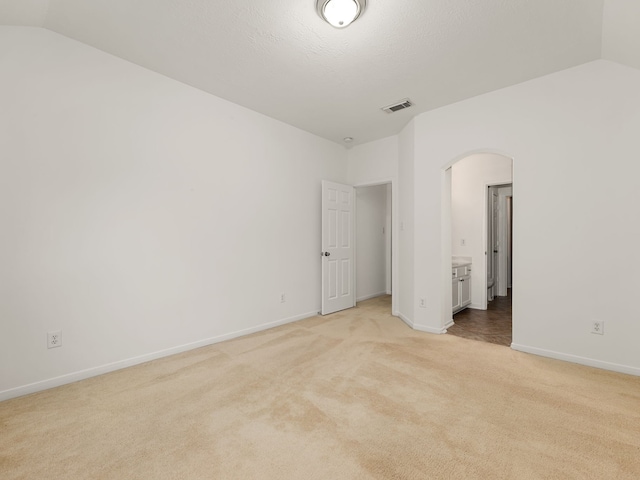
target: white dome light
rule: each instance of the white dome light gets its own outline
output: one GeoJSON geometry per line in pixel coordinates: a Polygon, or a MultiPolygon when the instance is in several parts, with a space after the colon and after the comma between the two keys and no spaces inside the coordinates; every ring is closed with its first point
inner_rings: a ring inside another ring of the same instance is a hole
{"type": "Polygon", "coordinates": [[[317,0],[317,10],[320,16],[331,25],[337,28],[343,28],[349,25],[360,16],[366,5],[366,0],[317,0]]]}

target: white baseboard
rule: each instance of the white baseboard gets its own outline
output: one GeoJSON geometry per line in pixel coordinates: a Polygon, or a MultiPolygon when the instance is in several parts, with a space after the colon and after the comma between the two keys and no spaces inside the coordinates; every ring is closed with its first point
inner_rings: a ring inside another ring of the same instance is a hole
{"type": "Polygon", "coordinates": [[[444,326],[445,331],[454,325],[454,321],[452,318],[445,326],[445,328],[444,326]]]}
{"type": "Polygon", "coordinates": [[[428,333],[441,335],[446,333],[446,327],[436,328],[418,324],[414,324],[413,328],[415,330],[428,333]]]}
{"type": "Polygon", "coordinates": [[[400,312],[397,312],[398,319],[399,318],[411,328],[413,329],[413,321],[410,320],[410,319],[400,312]]]}
{"type": "Polygon", "coordinates": [[[439,329],[415,323],[401,313],[398,313],[398,317],[405,322],[408,326],[417,331],[435,334],[446,334],[446,328],[444,327],[439,329]]]}
{"type": "Polygon", "coordinates": [[[477,304],[471,303],[467,308],[481,310],[485,310],[487,309],[482,307],[484,306],[477,304]]]}
{"type": "Polygon", "coordinates": [[[603,361],[564,353],[533,347],[512,343],[511,348],[518,351],[569,362],[602,369],[636,376],[640,376],[640,368],[603,361]]]}
{"type": "Polygon", "coordinates": [[[362,297],[356,298],[356,302],[360,302],[366,300],[386,295],[386,292],[378,292],[380,293],[376,293],[363,296],[362,297]]]}
{"type": "Polygon", "coordinates": [[[192,343],[186,344],[104,365],[83,370],[9,389],[0,392],[0,402],[14,398],[30,394],[97,376],[165,357],[247,335],[318,315],[317,310],[303,314],[267,323],[230,333],[197,341],[192,343]]]}

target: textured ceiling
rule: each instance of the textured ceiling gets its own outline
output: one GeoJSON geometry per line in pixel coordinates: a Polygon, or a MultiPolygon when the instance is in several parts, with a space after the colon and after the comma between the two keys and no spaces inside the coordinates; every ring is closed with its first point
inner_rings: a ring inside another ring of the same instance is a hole
{"type": "Polygon", "coordinates": [[[44,22],[48,8],[49,0],[0,0],[0,25],[36,26],[42,26],[44,22]]]}
{"type": "Polygon", "coordinates": [[[415,114],[601,57],[603,0],[369,0],[364,15],[348,28],[338,30],[321,21],[315,10],[315,0],[51,0],[43,26],[165,75],[336,142],[350,135],[357,144],[397,133],[415,114]],[[410,97],[416,106],[390,115],[381,111],[379,107],[410,97]]]}

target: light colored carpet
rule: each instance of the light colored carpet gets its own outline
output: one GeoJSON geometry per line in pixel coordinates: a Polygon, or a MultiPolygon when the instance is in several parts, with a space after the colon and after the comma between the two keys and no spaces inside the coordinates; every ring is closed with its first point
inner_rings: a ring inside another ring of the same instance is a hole
{"type": "Polygon", "coordinates": [[[458,479],[640,479],[640,379],[515,352],[508,348],[445,335],[438,336],[415,332],[391,315],[388,297],[363,302],[358,308],[325,317],[317,317],[26,397],[0,403],[0,477],[4,479],[458,479]]]}

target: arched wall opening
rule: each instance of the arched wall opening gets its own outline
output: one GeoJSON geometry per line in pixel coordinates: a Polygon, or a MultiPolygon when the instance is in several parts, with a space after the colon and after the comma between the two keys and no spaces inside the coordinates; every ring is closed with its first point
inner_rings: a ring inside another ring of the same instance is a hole
{"type": "Polygon", "coordinates": [[[513,157],[505,152],[493,149],[480,149],[459,155],[442,168],[441,198],[442,212],[442,261],[441,266],[443,327],[447,329],[454,325],[453,313],[467,308],[486,310],[488,300],[493,300],[493,295],[506,296],[510,283],[512,214],[513,157]],[[453,265],[469,265],[465,277],[458,280],[455,275],[462,273],[460,269],[452,269],[453,265]]]}

